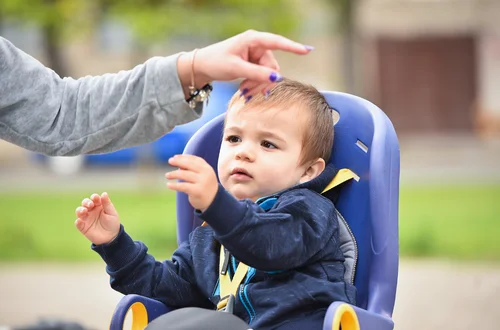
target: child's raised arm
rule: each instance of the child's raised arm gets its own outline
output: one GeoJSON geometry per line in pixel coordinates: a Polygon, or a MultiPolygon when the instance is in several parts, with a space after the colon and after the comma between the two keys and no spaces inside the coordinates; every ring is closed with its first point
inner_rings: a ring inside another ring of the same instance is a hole
{"type": "Polygon", "coordinates": [[[199,291],[196,281],[192,263],[191,252],[188,242],[184,242],[174,253],[172,260],[166,260],[162,262],[156,261],[153,256],[147,253],[147,247],[141,242],[135,241],[125,232],[123,227],[120,223],[118,214],[107,193],[99,194],[94,194],[89,198],[85,198],[76,210],[77,219],[75,224],[79,231],[93,243],[91,249],[98,253],[107,265],[106,270],[109,275],[112,288],[124,294],[137,294],[161,301],[172,308],[191,306],[196,306],[208,308],[213,308],[213,304],[199,291]]]}
{"type": "Polygon", "coordinates": [[[215,232],[215,238],[228,249],[237,259],[250,266],[265,271],[287,270],[299,267],[320,256],[322,251],[328,243],[332,253],[339,255],[335,257],[343,261],[343,256],[336,247],[329,243],[333,241],[338,248],[338,223],[334,205],[327,199],[308,189],[299,189],[283,194],[269,211],[265,211],[258,205],[249,200],[239,201],[229,194],[223,187],[219,185],[219,189],[213,202],[204,212],[198,212],[199,216],[211,226],[215,232]]]}

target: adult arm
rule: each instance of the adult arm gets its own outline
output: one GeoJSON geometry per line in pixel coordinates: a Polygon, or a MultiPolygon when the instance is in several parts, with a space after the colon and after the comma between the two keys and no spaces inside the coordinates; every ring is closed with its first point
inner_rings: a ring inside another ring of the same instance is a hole
{"type": "Polygon", "coordinates": [[[50,155],[75,155],[89,153],[104,153],[153,141],[171,130],[175,126],[199,118],[201,105],[193,112],[185,103],[191,78],[191,71],[195,70],[195,85],[200,88],[207,82],[216,80],[227,81],[244,78],[240,88],[249,90],[248,96],[259,90],[264,93],[260,85],[267,82],[268,87],[282,78],[279,72],[279,65],[271,51],[280,50],[305,55],[311,51],[312,47],[303,45],[279,35],[249,30],[225,40],[200,49],[196,56],[180,55],[153,58],[129,71],[95,77],[87,77],[79,79],[62,78],[0,36],[0,138],[30,150],[50,155]]]}
{"type": "Polygon", "coordinates": [[[54,156],[109,152],[150,142],[158,139],[176,126],[197,119],[203,110],[201,104],[193,111],[185,101],[185,92],[179,78],[177,67],[178,54],[167,57],[155,57],[129,71],[93,77],[89,76],[78,79],[62,78],[32,57],[17,48],[7,40],[0,36],[0,138],[32,151],[54,156]]]}

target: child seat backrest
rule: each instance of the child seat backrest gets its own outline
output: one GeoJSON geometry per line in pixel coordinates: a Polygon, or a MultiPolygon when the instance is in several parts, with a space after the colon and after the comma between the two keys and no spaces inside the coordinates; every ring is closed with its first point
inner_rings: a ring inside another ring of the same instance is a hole
{"type": "MultiPolygon", "coordinates": [[[[330,106],[340,114],[339,120],[335,125],[335,139],[331,162],[339,169],[348,168],[360,177],[359,181],[351,181],[343,184],[334,204],[345,219],[357,242],[357,262],[354,283],[358,291],[357,298],[357,306],[381,315],[392,316],[394,305],[397,282],[399,248],[398,243],[398,216],[400,155],[398,140],[392,124],[388,118],[378,107],[364,99],[348,94],[336,92],[322,92],[330,106]]],[[[183,153],[198,155],[203,158],[216,170],[218,155],[222,139],[224,114],[206,124],[192,136],[183,153]]],[[[177,199],[178,243],[187,240],[190,232],[202,223],[195,215],[186,195],[178,192],[177,199]]]]}

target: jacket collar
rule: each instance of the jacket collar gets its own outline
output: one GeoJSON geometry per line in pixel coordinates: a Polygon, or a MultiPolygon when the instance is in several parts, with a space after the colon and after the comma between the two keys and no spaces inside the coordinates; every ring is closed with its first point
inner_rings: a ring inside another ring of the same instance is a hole
{"type": "Polygon", "coordinates": [[[277,199],[283,194],[293,190],[300,189],[308,189],[316,192],[320,195],[334,177],[338,171],[332,163],[327,163],[326,167],[322,173],[314,179],[304,183],[300,184],[294,186],[271,195],[262,197],[255,202],[260,205],[262,203],[271,198],[277,199]]]}

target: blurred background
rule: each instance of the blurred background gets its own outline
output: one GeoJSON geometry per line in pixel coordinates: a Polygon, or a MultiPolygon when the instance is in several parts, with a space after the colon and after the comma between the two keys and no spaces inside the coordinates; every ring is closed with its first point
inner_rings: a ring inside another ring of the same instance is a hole
{"type": "MultiPolygon", "coordinates": [[[[167,55],[204,46],[251,28],[279,33],[317,48],[305,58],[277,52],[283,75],[314,84],[318,89],[344,91],[364,97],[381,107],[394,123],[401,145],[400,241],[401,260],[398,291],[394,316],[397,329],[466,329],[470,328],[497,329],[500,285],[500,220],[500,50],[500,0],[257,0],[249,1],[227,0],[0,0],[0,34],[62,76],[77,77],[115,72],[131,68],[153,56],[167,55]]],[[[154,143],[109,154],[66,158],[47,158],[26,151],[0,140],[0,327],[32,324],[43,318],[79,323],[89,329],[105,329],[120,295],[110,290],[103,264],[74,227],[74,211],[82,199],[96,192],[108,191],[127,229],[134,238],[145,241],[156,258],[168,258],[176,246],[174,196],[165,186],[166,160],[175,153],[180,153],[190,136],[204,123],[225,110],[226,103],[238,86],[232,83],[216,83],[210,103],[201,119],[179,127],[154,143]]]]}

